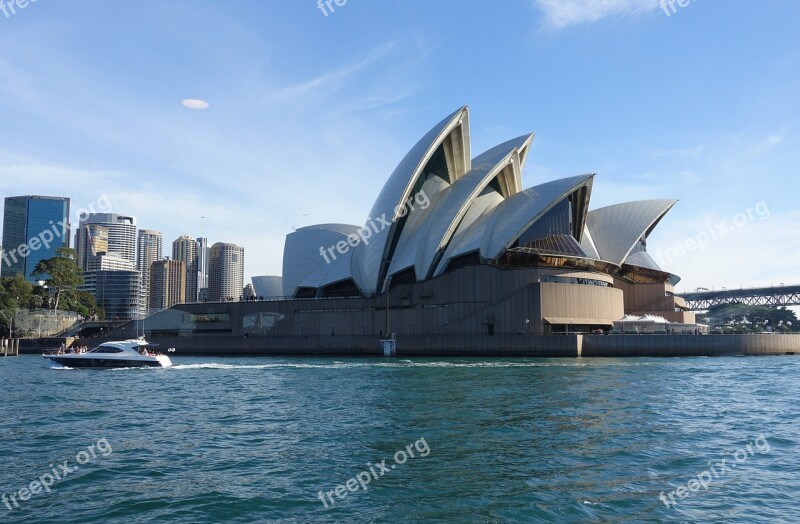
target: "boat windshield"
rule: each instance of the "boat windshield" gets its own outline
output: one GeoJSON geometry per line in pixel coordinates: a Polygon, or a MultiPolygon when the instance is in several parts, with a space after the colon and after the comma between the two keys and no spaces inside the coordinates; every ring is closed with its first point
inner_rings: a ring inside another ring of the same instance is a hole
{"type": "Polygon", "coordinates": [[[94,349],[89,352],[92,353],[102,353],[106,354],[113,353],[120,353],[124,351],[119,348],[108,346],[101,345],[94,349]]]}

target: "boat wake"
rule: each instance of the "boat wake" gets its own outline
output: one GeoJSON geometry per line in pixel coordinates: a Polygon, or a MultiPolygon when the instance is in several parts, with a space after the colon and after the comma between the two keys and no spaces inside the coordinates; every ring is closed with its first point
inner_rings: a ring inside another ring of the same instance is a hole
{"type": "Polygon", "coordinates": [[[334,369],[371,368],[526,368],[583,365],[578,363],[568,362],[500,362],[488,361],[466,362],[396,360],[389,362],[345,362],[337,361],[330,363],[311,363],[283,362],[263,364],[230,364],[214,362],[209,362],[193,364],[175,364],[169,369],[178,371],[212,369],[216,370],[261,369],[334,369]]]}

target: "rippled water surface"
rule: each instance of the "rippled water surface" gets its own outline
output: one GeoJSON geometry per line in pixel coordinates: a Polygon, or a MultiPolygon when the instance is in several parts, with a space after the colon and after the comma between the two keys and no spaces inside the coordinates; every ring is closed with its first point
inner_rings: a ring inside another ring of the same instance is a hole
{"type": "Polygon", "coordinates": [[[217,359],[175,358],[171,370],[55,370],[39,356],[0,359],[3,414],[0,423],[0,491],[18,501],[0,505],[0,522],[122,523],[179,522],[598,522],[643,521],[800,522],[800,421],[800,357],[747,358],[548,360],[468,359],[451,360],[217,359]],[[20,499],[20,492],[66,463],[73,470],[45,491],[20,499]],[[335,491],[361,473],[366,492],[357,481],[335,491]]]}

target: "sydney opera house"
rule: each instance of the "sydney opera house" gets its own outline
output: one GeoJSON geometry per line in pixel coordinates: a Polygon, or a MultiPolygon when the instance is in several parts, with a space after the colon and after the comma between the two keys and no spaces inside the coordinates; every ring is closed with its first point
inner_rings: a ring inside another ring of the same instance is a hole
{"type": "Polygon", "coordinates": [[[265,337],[298,348],[320,342],[298,342],[309,338],[335,340],[348,347],[373,346],[378,337],[394,332],[399,336],[490,337],[608,331],[626,315],[657,315],[677,324],[693,324],[694,316],[673,289],[679,278],[657,265],[647,252],[647,238],[676,201],[664,199],[622,203],[597,209],[590,207],[594,174],[544,181],[525,190],[522,177],[534,135],[517,137],[473,157],[470,142],[469,110],[465,106],[439,122],[414,145],[387,179],[363,225],[323,224],[302,228],[286,236],[282,277],[257,277],[254,281],[257,295],[273,297],[279,288],[283,297],[242,303],[181,304],[145,320],[145,331],[153,336],[191,337],[210,336],[261,339],[265,337]]]}
{"type": "MultiPolygon", "coordinates": [[[[387,180],[364,225],[324,224],[300,229],[286,238],[283,268],[283,295],[297,299],[374,298],[386,295],[397,310],[391,314],[391,331],[433,333],[545,333],[572,330],[585,331],[609,328],[626,314],[656,314],[677,323],[693,323],[693,315],[672,291],[679,278],[660,268],[646,251],[648,236],[677,201],[653,200],[624,203],[592,210],[590,204],[594,176],[590,174],[549,181],[524,190],[521,178],[534,135],[519,136],[472,158],[470,143],[469,112],[465,106],[438,123],[410,151],[387,180]]],[[[368,324],[373,332],[382,324],[373,318],[368,324]]]]}

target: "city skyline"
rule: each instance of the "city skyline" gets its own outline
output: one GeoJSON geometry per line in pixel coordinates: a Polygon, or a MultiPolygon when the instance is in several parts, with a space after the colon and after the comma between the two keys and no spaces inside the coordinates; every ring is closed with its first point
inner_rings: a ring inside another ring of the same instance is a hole
{"type": "MultiPolygon", "coordinates": [[[[0,247],[0,275],[7,278],[21,273],[29,282],[44,281],[46,276],[33,277],[32,270],[39,262],[55,256],[60,247],[70,247],[70,239],[74,236],[75,261],[83,275],[83,282],[78,288],[92,293],[100,306],[106,309],[111,318],[128,318],[141,317],[176,304],[206,300],[209,290],[200,288],[208,279],[208,239],[183,235],[173,241],[171,255],[164,257],[162,232],[139,228],[135,216],[111,213],[108,201],[102,212],[78,212],[74,234],[69,220],[71,199],[63,196],[19,195],[4,198],[2,215],[6,218],[2,232],[2,241],[7,247],[0,247]],[[151,272],[156,272],[155,282],[151,278],[151,272]]],[[[236,299],[244,295],[242,248],[234,246],[240,254],[229,268],[226,260],[217,264],[217,273],[224,274],[225,300],[236,299]],[[239,284],[239,293],[234,293],[231,286],[239,284]]],[[[215,247],[234,245],[218,243],[215,247]]],[[[218,289],[221,278],[216,279],[218,289]]]]}
{"type": "Polygon", "coordinates": [[[136,232],[136,243],[132,246],[129,238],[123,251],[119,247],[121,243],[112,241],[115,248],[110,254],[135,265],[136,270],[141,271],[150,265],[142,260],[143,255],[150,262],[176,258],[175,247],[181,240],[190,239],[198,244],[196,256],[204,261],[198,263],[197,285],[199,289],[208,285],[199,285],[207,280],[207,255],[200,255],[209,249],[208,239],[204,237],[195,238],[187,234],[180,235],[172,243],[173,248],[169,256],[163,253],[163,240],[161,231],[146,229],[138,227],[135,215],[104,212],[94,212],[83,214],[79,211],[75,223],[68,220],[71,198],[67,196],[52,196],[28,194],[7,196],[4,200],[3,217],[10,213],[15,215],[13,224],[6,220],[0,224],[7,224],[7,231],[0,230],[11,239],[4,242],[7,247],[3,248],[3,236],[0,236],[0,259],[6,257],[10,263],[4,263],[4,267],[9,268],[29,258],[35,262],[52,256],[58,247],[71,247],[77,252],[82,243],[101,242],[103,247],[99,249],[93,246],[84,252],[86,260],[77,259],[77,263],[84,271],[90,264],[88,257],[95,256],[89,252],[93,249],[103,251],[108,248],[109,236],[107,220],[111,217],[126,219],[136,232]],[[57,207],[38,211],[44,218],[38,217],[40,224],[28,225],[28,206],[32,203],[52,203],[64,205],[65,212],[58,211],[57,207]],[[82,240],[82,232],[87,224],[101,226],[103,235],[99,239],[93,229],[88,233],[91,238],[82,240]],[[43,233],[52,234],[55,238],[37,242],[31,248],[30,243],[31,238],[39,237],[43,233]],[[27,245],[24,256],[19,254],[20,248],[27,245]],[[131,257],[131,249],[135,250],[135,262],[131,257]],[[56,217],[60,220],[56,223],[51,217],[56,217]],[[149,254],[142,255],[145,248],[149,254]],[[6,211],[9,202],[13,205],[6,211]],[[51,212],[48,216],[44,211],[51,212]],[[47,222],[52,219],[54,223],[47,222]]]}
{"type": "Polygon", "coordinates": [[[325,219],[360,225],[372,195],[380,188],[420,131],[429,128],[428,117],[466,103],[483,123],[475,151],[530,131],[535,132],[525,184],[597,171],[597,207],[626,199],[674,198],[679,201],[661,229],[650,239],[651,251],[683,277],[677,291],[800,282],[794,259],[800,255],[797,211],[790,191],[798,152],[796,89],[800,82],[794,25],[800,6],[783,0],[757,7],[698,2],[665,12],[659,1],[608,1],[590,8],[583,1],[530,0],[499,9],[492,5],[393,3],[379,6],[351,2],[324,17],[314,2],[224,5],[203,1],[187,5],[144,1],[145,8],[90,2],[80,12],[58,3],[39,3],[4,20],[0,40],[8,49],[26,41],[26,52],[0,58],[1,108],[8,124],[0,133],[0,196],[43,193],[70,195],[73,217],[105,196],[115,212],[135,214],[141,227],[161,231],[167,239],[187,234],[248,247],[245,277],[279,274],[285,235],[325,219]],[[173,37],[175,26],[210,35],[202,47],[173,37]],[[752,271],[743,274],[737,264],[718,265],[719,260],[736,260],[744,247],[752,255],[752,271]],[[769,209],[769,219],[738,220],[759,205],[769,209]],[[107,62],[96,41],[101,40],[120,60],[107,62]],[[490,97],[499,81],[509,88],[504,97],[490,97]],[[749,75],[741,75],[740,58],[752,66],[749,75]],[[501,80],[507,70],[518,76],[513,84],[501,80]],[[336,42],[333,52],[321,53],[324,42],[336,42]],[[148,42],[129,39],[144,32],[148,42]],[[35,37],[46,26],[49,39],[35,37]],[[466,28],[479,37],[463,39],[466,28]],[[752,38],[733,38],[745,30],[752,38]]]}

